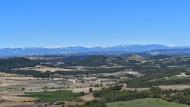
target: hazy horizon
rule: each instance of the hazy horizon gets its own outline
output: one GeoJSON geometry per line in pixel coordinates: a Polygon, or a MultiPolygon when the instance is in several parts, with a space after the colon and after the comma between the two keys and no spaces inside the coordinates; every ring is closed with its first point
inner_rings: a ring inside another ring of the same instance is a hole
{"type": "Polygon", "coordinates": [[[17,48],[51,48],[49,49],[53,48],[51,49],[56,48],[78,48],[76,47],[81,48],[79,47],[84,48],[108,48],[115,47],[130,46],[144,46],[153,45],[164,46],[172,48],[178,48],[179,47],[180,48],[185,47],[183,48],[187,47],[190,48],[190,46],[182,46],[170,45],[156,44],[125,44],[127,45],[122,44],[120,45],[106,46],[99,46],[101,45],[97,46],[76,46],[78,45],[74,46],[38,46],[34,47],[36,46],[21,47],[6,47],[0,48],[0,49],[4,49],[8,48],[12,49],[17,48]]]}

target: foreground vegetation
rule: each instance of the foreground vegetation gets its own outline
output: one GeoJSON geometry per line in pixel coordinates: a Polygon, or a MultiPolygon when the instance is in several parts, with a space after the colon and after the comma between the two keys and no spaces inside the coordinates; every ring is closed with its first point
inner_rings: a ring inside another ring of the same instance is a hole
{"type": "Polygon", "coordinates": [[[121,91],[121,87],[119,86],[114,86],[114,87],[97,91],[94,92],[94,96],[98,99],[97,100],[88,102],[83,105],[79,106],[73,106],[76,107],[190,107],[190,106],[187,105],[190,105],[190,89],[182,90],[184,91],[174,90],[161,90],[161,89],[157,87],[153,87],[149,90],[141,91],[121,91]],[[179,104],[180,103],[182,104],[179,104]],[[97,106],[94,106],[95,105],[97,106]]]}
{"type": "Polygon", "coordinates": [[[136,99],[147,98],[157,98],[162,99],[166,101],[180,103],[190,105],[190,89],[186,89],[181,91],[177,90],[163,90],[157,87],[153,87],[149,90],[141,91],[123,91],[112,89],[106,89],[94,92],[94,96],[99,98],[106,103],[113,102],[123,101],[127,101],[136,99]]]}
{"type": "Polygon", "coordinates": [[[181,104],[174,103],[165,101],[160,99],[150,98],[144,98],[146,99],[141,99],[129,101],[117,102],[109,103],[108,102],[107,107],[190,107],[190,106],[181,104]]]}
{"type": "Polygon", "coordinates": [[[82,93],[73,93],[70,91],[69,91],[63,90],[65,91],[60,91],[44,92],[30,92],[26,93],[25,97],[26,96],[29,97],[33,97],[38,99],[40,101],[51,101],[49,102],[56,101],[80,101],[80,99],[78,97],[82,96],[82,93]]]}

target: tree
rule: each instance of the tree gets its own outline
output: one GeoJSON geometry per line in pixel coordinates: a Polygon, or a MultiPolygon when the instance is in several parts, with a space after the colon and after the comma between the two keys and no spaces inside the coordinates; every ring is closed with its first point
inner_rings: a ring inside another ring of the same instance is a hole
{"type": "Polygon", "coordinates": [[[89,88],[89,93],[93,92],[93,89],[91,88],[89,88]]]}

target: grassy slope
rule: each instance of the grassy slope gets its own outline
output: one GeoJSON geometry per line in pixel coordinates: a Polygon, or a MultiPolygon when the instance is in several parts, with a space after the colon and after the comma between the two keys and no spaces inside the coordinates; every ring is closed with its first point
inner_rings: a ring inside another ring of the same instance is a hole
{"type": "Polygon", "coordinates": [[[173,103],[164,101],[160,99],[157,99],[148,98],[144,99],[141,99],[129,101],[121,102],[108,103],[107,106],[110,107],[190,107],[190,106],[181,104],[173,103]]]}

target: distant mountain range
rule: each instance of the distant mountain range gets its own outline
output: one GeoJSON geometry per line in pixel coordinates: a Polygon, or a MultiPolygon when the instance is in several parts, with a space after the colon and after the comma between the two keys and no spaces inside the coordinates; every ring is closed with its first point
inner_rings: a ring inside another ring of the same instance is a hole
{"type": "Polygon", "coordinates": [[[16,56],[22,56],[41,55],[67,55],[84,54],[90,55],[103,54],[108,54],[110,55],[115,54],[119,54],[136,53],[140,53],[155,54],[153,55],[160,54],[190,54],[190,48],[188,47],[172,47],[161,45],[151,44],[153,45],[123,45],[112,47],[94,47],[90,48],[84,47],[74,47],[56,48],[6,48],[0,49],[0,55],[1,57],[16,56]]]}

